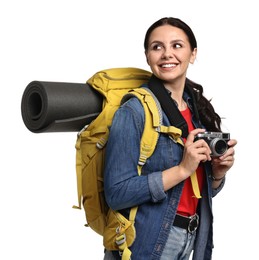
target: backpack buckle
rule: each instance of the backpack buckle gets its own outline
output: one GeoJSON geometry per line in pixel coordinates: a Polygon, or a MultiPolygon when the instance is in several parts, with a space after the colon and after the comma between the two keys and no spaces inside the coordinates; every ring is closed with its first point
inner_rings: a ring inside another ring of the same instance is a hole
{"type": "Polygon", "coordinates": [[[89,125],[85,125],[77,134],[78,138],[82,133],[83,132],[87,129],[89,125]]]}
{"type": "Polygon", "coordinates": [[[116,238],[116,244],[119,246],[125,243],[126,241],[126,236],[127,235],[123,234],[117,237],[116,238]]]}

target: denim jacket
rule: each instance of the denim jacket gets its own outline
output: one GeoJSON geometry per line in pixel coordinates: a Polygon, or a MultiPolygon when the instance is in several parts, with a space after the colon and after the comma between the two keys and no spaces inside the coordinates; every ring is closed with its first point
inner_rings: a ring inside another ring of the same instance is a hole
{"type": "MultiPolygon", "coordinates": [[[[117,110],[114,117],[106,150],[106,157],[104,178],[104,185],[106,201],[111,208],[119,211],[128,218],[130,207],[138,205],[138,209],[135,221],[136,234],[136,238],[130,249],[132,253],[132,259],[143,260],[159,259],[166,243],[172,223],[173,223],[182,191],[184,182],[180,183],[171,189],[165,192],[163,188],[162,177],[162,171],[177,165],[181,162],[183,151],[183,147],[179,144],[174,142],[166,134],[160,134],[156,148],[153,154],[147,161],[143,167],[141,176],[138,175],[137,166],[139,158],[139,153],[140,141],[144,126],[145,117],[143,108],[140,102],[135,98],[131,98],[117,110]]],[[[193,256],[193,260],[207,260],[211,259],[213,243],[212,238],[212,224],[213,220],[212,209],[212,197],[216,195],[224,185],[224,180],[217,190],[212,190],[211,167],[210,163],[205,163],[206,182],[202,191],[202,198],[199,203],[198,212],[200,219],[200,224],[197,232],[196,239],[195,248],[193,256]]],[[[167,117],[163,112],[163,125],[170,126],[169,122],[167,117]]],[[[191,110],[190,99],[186,93],[184,93],[184,99],[191,110]]],[[[119,258],[118,252],[113,252],[116,259],[119,258]]],[[[197,122],[193,121],[195,127],[201,127],[197,122]]]]}

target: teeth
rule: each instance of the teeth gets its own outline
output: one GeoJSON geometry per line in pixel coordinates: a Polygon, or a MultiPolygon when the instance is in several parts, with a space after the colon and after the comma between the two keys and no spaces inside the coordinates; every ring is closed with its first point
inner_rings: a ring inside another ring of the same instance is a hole
{"type": "Polygon", "coordinates": [[[175,67],[177,65],[173,64],[163,64],[162,67],[166,68],[175,67]]]}

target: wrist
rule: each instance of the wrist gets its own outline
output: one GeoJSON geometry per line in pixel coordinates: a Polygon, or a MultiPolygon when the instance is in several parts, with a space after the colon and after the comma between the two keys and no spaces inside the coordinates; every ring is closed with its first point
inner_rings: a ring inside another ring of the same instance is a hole
{"type": "Polygon", "coordinates": [[[186,169],[183,165],[179,164],[178,167],[178,172],[179,176],[182,181],[188,178],[189,176],[190,178],[191,172],[186,169]]]}
{"type": "Polygon", "coordinates": [[[221,181],[225,178],[226,174],[225,174],[221,177],[216,177],[212,175],[210,176],[212,180],[213,181],[217,181],[215,182],[221,181]]]}

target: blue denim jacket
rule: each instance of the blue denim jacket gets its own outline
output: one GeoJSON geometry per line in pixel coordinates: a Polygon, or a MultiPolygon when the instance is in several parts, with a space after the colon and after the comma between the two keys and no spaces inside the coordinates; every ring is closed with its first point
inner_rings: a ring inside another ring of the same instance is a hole
{"type": "MultiPolygon", "coordinates": [[[[166,192],[164,192],[162,180],[162,171],[169,168],[177,165],[181,162],[183,151],[183,147],[173,141],[164,134],[160,134],[156,149],[153,154],[142,168],[142,175],[138,176],[137,165],[139,158],[139,153],[140,141],[143,130],[145,117],[143,108],[140,102],[136,98],[132,98],[118,109],[114,117],[106,150],[106,158],[104,187],[106,200],[109,206],[114,210],[118,210],[127,217],[131,207],[138,205],[138,209],[135,222],[136,234],[136,239],[130,249],[132,252],[132,259],[142,260],[160,259],[162,252],[167,240],[171,226],[174,220],[183,187],[184,181],[166,192]]],[[[224,183],[216,190],[212,190],[211,185],[211,165],[207,163],[204,165],[206,174],[206,183],[202,192],[202,198],[199,204],[200,225],[197,232],[195,249],[193,259],[198,260],[207,260],[211,259],[212,249],[213,245],[212,238],[212,224],[213,220],[212,211],[212,197],[216,195],[221,189],[224,183]]],[[[163,112],[163,125],[170,126],[169,122],[167,117],[163,112]]],[[[191,110],[190,99],[184,92],[184,98],[191,110]]],[[[200,127],[197,122],[193,122],[196,127],[200,127]]],[[[113,254],[118,256],[117,251],[113,254]]]]}

